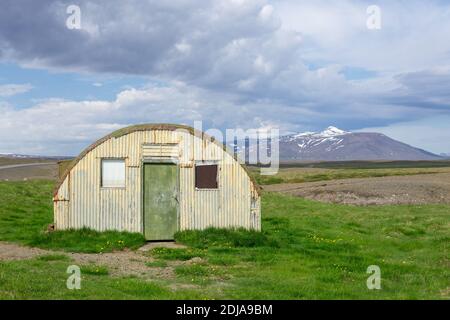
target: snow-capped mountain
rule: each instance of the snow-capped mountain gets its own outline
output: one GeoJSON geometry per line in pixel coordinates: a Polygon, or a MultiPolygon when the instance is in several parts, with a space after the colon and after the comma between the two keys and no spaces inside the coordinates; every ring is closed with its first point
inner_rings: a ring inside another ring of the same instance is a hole
{"type": "Polygon", "coordinates": [[[330,161],[361,160],[435,160],[443,158],[439,156],[392,139],[380,133],[348,132],[331,126],[320,132],[308,132],[289,135],[280,138],[280,159],[286,161],[295,160],[319,161],[317,160],[330,161]]]}
{"type": "MultiPolygon", "coordinates": [[[[331,126],[320,132],[306,132],[288,135],[280,137],[279,142],[279,151],[280,161],[331,161],[372,160],[436,160],[445,158],[421,149],[416,148],[401,142],[392,139],[381,133],[349,132],[331,126]]],[[[255,141],[247,141],[247,148],[235,148],[239,157],[248,161],[249,157],[249,151],[256,156],[257,144],[255,141]]],[[[262,147],[263,142],[259,147],[262,147]]]]}
{"type": "Polygon", "coordinates": [[[335,127],[331,126],[319,133],[311,132],[300,133],[294,135],[284,136],[280,138],[280,143],[290,144],[292,143],[298,146],[300,152],[303,150],[307,151],[313,147],[316,147],[324,143],[327,143],[327,150],[332,151],[344,147],[342,143],[344,140],[343,136],[350,133],[339,129],[335,127]]]}

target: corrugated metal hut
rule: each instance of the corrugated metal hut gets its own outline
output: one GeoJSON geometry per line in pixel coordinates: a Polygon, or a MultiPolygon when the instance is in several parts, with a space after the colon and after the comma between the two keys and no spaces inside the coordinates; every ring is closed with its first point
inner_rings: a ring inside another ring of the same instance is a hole
{"type": "Polygon", "coordinates": [[[200,229],[210,227],[225,228],[242,227],[247,229],[260,230],[260,197],[258,187],[248,174],[246,168],[237,161],[232,154],[228,153],[222,144],[190,127],[166,124],[149,124],[129,127],[114,132],[91,145],[66,167],[54,194],[54,221],[56,230],[77,229],[85,227],[100,231],[113,230],[136,232],[143,233],[148,240],[171,240],[177,230],[200,229]]]}

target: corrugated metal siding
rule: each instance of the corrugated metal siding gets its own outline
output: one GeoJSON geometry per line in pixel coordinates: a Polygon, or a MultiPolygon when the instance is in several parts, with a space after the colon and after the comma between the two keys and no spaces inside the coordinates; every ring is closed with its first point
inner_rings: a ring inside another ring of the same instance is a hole
{"type": "Polygon", "coordinates": [[[135,232],[143,232],[141,188],[142,159],[170,159],[175,154],[178,158],[180,190],[179,202],[180,230],[193,229],[203,229],[210,226],[219,227],[241,227],[260,230],[260,200],[257,192],[244,169],[232,157],[216,144],[192,135],[186,131],[153,130],[151,131],[139,131],[117,138],[112,138],[99,145],[85,156],[71,171],[55,196],[55,224],[57,229],[62,229],[88,227],[99,231],[110,230],[119,230],[135,232]],[[124,158],[126,163],[126,187],[114,189],[100,187],[101,158],[124,158]],[[213,161],[219,165],[219,190],[196,190],[194,183],[194,166],[197,161],[213,161]]]}
{"type": "Polygon", "coordinates": [[[142,156],[144,159],[147,158],[163,158],[167,159],[174,158],[178,159],[179,157],[179,148],[178,144],[148,144],[142,146],[142,156]]]}

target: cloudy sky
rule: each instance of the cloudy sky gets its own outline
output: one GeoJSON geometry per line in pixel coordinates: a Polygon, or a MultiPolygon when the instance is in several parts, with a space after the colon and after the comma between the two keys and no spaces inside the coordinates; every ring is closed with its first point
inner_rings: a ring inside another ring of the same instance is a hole
{"type": "Polygon", "coordinates": [[[115,129],[135,123],[158,122],[181,123],[191,125],[197,120],[203,120],[204,128],[279,128],[282,132],[317,131],[331,125],[347,130],[382,132],[407,143],[438,153],[450,153],[450,1],[403,0],[376,1],[230,0],[205,1],[185,0],[158,1],[148,0],[66,1],[2,0],[0,4],[0,153],[17,153],[59,155],[74,155],[93,141],[115,129]],[[81,29],[67,28],[67,7],[76,4],[81,10],[81,29]],[[367,28],[368,6],[374,4],[381,9],[381,29],[367,28]]]}

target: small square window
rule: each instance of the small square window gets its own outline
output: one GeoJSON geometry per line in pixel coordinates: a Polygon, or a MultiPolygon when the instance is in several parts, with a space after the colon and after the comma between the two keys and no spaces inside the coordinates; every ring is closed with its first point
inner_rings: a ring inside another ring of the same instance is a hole
{"type": "Polygon", "coordinates": [[[101,169],[101,186],[107,188],[121,188],[125,187],[125,160],[121,159],[103,159],[101,169]]]}
{"type": "Polygon", "coordinates": [[[218,171],[218,165],[198,165],[196,166],[195,167],[195,187],[198,189],[217,189],[218,187],[217,175],[218,171]]]}

